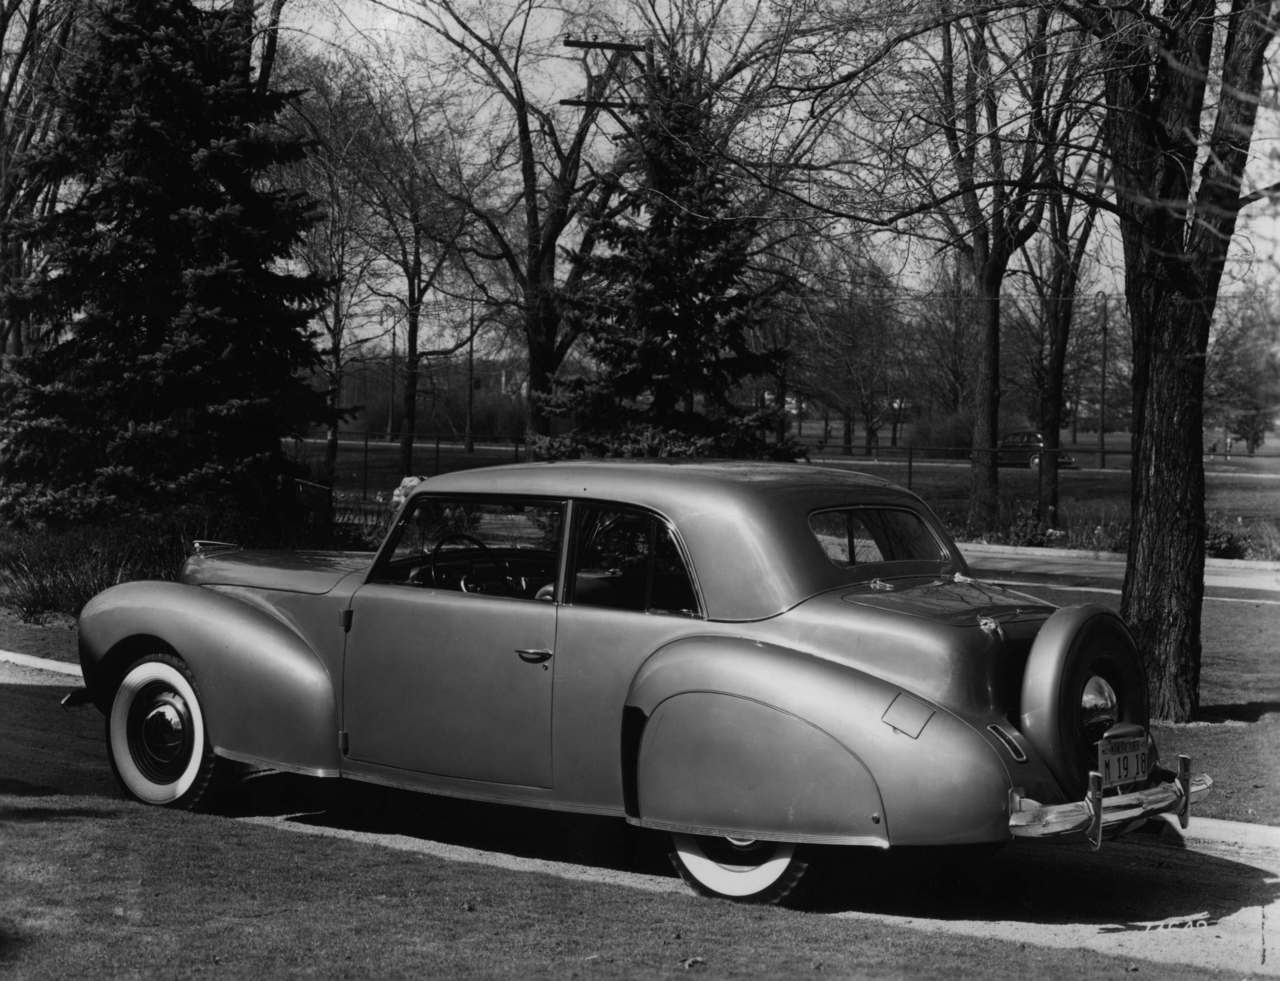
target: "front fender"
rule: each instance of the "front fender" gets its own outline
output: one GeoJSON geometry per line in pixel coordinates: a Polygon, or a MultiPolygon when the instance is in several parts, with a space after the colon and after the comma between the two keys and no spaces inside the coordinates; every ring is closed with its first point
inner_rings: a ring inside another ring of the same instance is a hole
{"type": "Polygon", "coordinates": [[[210,740],[220,756],[318,776],[339,775],[337,698],[334,683],[322,662],[298,634],[265,612],[210,589],[178,583],[144,581],[121,584],[96,595],[82,610],[79,621],[80,656],[85,682],[100,706],[108,703],[127,663],[159,646],[170,648],[193,672],[202,702],[210,740]]]}
{"type": "Polygon", "coordinates": [[[729,637],[699,637],[675,641],[648,659],[634,679],[627,702],[633,718],[645,720],[634,738],[632,799],[637,823],[678,831],[836,844],[953,844],[1007,840],[1010,777],[1001,759],[974,727],[938,706],[855,668],[783,647],[729,637]]]}

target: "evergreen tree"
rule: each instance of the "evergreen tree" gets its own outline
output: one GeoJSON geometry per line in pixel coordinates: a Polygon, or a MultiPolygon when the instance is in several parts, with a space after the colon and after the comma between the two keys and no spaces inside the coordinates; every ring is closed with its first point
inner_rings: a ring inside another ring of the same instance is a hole
{"type": "Polygon", "coordinates": [[[718,147],[710,94],[695,75],[678,70],[650,79],[647,108],[627,141],[634,185],[625,191],[621,212],[601,219],[594,232],[603,248],[585,259],[589,288],[571,301],[574,314],[582,319],[589,357],[597,370],[594,378],[566,387],[556,409],[575,413],[582,422],[567,441],[597,453],[702,453],[752,455],[763,452],[770,419],[734,402],[743,381],[770,371],[780,353],[760,350],[752,343],[764,309],[782,284],[754,273],[749,264],[760,235],[760,220],[744,215],[734,198],[718,147]]]}
{"type": "Polygon", "coordinates": [[[112,0],[89,8],[84,57],[61,93],[62,130],[25,165],[73,191],[61,208],[23,230],[48,258],[46,270],[15,299],[61,339],[19,365],[2,395],[5,411],[0,426],[0,515],[66,521],[133,513],[160,513],[190,506],[236,513],[277,531],[289,482],[280,439],[322,416],[322,401],[301,376],[316,359],[308,328],[321,283],[280,266],[314,213],[308,198],[271,189],[264,175],[303,154],[303,146],[274,125],[285,97],[255,90],[243,73],[243,35],[231,14],[199,10],[188,0],[112,0]]]}

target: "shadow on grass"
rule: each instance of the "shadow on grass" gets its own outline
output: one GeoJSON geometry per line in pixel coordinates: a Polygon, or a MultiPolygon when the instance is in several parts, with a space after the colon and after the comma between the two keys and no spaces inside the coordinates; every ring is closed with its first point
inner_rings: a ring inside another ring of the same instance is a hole
{"type": "Polygon", "coordinates": [[[0,803],[0,822],[15,824],[46,824],[51,822],[87,819],[116,819],[121,815],[118,809],[90,807],[11,806],[0,803]]]}
{"type": "Polygon", "coordinates": [[[1201,706],[1196,714],[1196,721],[1213,722],[1237,721],[1251,723],[1259,722],[1263,716],[1280,712],[1280,702],[1274,701],[1256,702],[1201,706]]]}
{"type": "MultiPolygon", "coordinates": [[[[1100,932],[1143,928],[1145,923],[1204,914],[1212,921],[1280,898],[1280,884],[1269,882],[1271,872],[1189,850],[1176,830],[1163,824],[1160,835],[1136,833],[1095,853],[1086,846],[1015,843],[1005,846],[876,849],[811,848],[811,879],[803,907],[822,913],[848,912],[942,920],[985,920],[1053,924],[1096,924],[1100,932]]],[[[649,875],[675,876],[666,857],[666,836],[633,827],[616,818],[569,814],[427,796],[380,787],[261,773],[244,781],[224,798],[226,815],[284,815],[288,823],[412,838],[517,857],[649,875]]]]}
{"type": "Polygon", "coordinates": [[[12,926],[4,923],[0,923],[0,970],[8,959],[16,959],[19,949],[27,944],[27,939],[12,926]]]}
{"type": "Polygon", "coordinates": [[[828,874],[816,906],[826,912],[858,912],[941,920],[1009,921],[1051,925],[1086,924],[1097,926],[1100,933],[1147,929],[1150,924],[1193,917],[1212,923],[1246,909],[1269,905],[1280,896],[1280,886],[1269,872],[1247,864],[1189,850],[1179,835],[1170,828],[1168,840],[1137,832],[1118,842],[1107,842],[1098,854],[1086,845],[1015,843],[997,849],[907,848],[864,856],[830,849],[828,874]]]}
{"type": "Polygon", "coordinates": [[[106,804],[101,805],[83,806],[77,803],[65,803],[67,799],[61,790],[55,787],[13,778],[0,778],[0,823],[13,825],[20,824],[38,824],[85,819],[114,819],[120,816],[120,807],[106,804]],[[30,801],[26,798],[39,799],[30,801]]]}
{"type": "Polygon", "coordinates": [[[251,774],[221,797],[219,812],[231,816],[289,815],[297,823],[376,834],[400,835],[526,858],[565,862],[593,867],[661,875],[674,874],[666,855],[666,836],[634,827],[617,818],[567,813],[430,796],[373,785],[264,772],[251,774]]]}
{"type": "Polygon", "coordinates": [[[28,796],[46,796],[59,793],[58,788],[48,785],[31,783],[20,779],[0,777],[0,794],[4,794],[28,796]]]}

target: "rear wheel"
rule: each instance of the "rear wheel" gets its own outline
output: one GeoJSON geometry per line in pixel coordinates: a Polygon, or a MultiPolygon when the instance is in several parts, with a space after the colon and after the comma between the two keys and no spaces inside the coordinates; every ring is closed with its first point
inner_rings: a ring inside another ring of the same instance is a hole
{"type": "Polygon", "coordinates": [[[108,752],[113,771],[124,790],[139,801],[150,804],[195,809],[207,799],[216,779],[226,766],[215,756],[207,735],[203,711],[192,674],[181,660],[165,652],[144,657],[129,667],[115,692],[106,721],[108,752]]]}
{"type": "Polygon", "coordinates": [[[791,894],[807,870],[808,864],[794,844],[734,838],[673,834],[670,858],[681,877],[697,891],[705,895],[757,903],[777,903],[791,894]]]}

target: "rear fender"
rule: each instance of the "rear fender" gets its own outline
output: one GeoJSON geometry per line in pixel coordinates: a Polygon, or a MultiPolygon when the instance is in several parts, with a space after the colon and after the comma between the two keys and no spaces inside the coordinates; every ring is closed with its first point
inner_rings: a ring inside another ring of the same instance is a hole
{"type": "Polygon", "coordinates": [[[121,584],[95,596],[82,610],[79,622],[80,657],[86,683],[99,707],[107,706],[129,662],[156,650],[169,650],[186,663],[196,680],[212,745],[220,756],[318,776],[339,775],[337,700],[333,681],[320,659],[297,633],[264,611],[218,592],[180,583],[146,581],[121,584]]]}
{"type": "Polygon", "coordinates": [[[674,831],[829,844],[953,844],[1007,840],[1009,775],[1000,759],[974,728],[941,708],[865,672],[790,649],[737,638],[701,637],[679,640],[654,654],[635,676],[627,701],[631,732],[623,734],[629,812],[636,823],[674,831]]]}

